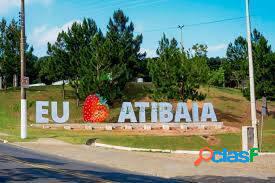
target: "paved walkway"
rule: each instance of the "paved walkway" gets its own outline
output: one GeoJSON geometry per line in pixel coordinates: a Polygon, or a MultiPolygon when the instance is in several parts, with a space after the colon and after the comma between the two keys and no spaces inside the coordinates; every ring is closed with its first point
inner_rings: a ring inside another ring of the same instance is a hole
{"type": "Polygon", "coordinates": [[[16,145],[50,154],[73,159],[82,161],[95,163],[101,165],[137,172],[160,177],[171,178],[181,177],[185,180],[204,182],[267,182],[265,181],[275,182],[275,155],[267,155],[256,157],[254,162],[245,164],[237,163],[232,164],[230,163],[223,163],[219,164],[203,162],[199,167],[195,167],[192,163],[196,160],[197,156],[193,155],[179,154],[152,153],[140,152],[132,152],[108,149],[91,147],[84,145],[73,145],[61,141],[50,139],[41,139],[36,142],[15,143],[16,145]]]}

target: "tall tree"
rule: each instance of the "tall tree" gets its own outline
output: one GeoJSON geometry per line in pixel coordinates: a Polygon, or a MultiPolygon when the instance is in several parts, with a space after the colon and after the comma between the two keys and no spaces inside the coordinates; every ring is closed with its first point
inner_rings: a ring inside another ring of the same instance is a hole
{"type": "MultiPolygon", "coordinates": [[[[15,74],[18,78],[20,74],[20,27],[18,23],[13,18],[9,24],[8,24],[6,20],[3,18],[0,23],[0,62],[1,74],[4,79],[4,85],[5,89],[8,86],[12,86],[13,81],[13,77],[15,74]]],[[[37,59],[38,58],[33,55],[33,48],[26,44],[25,50],[26,54],[27,66],[29,67],[27,71],[27,74],[31,74],[30,81],[35,80],[35,73],[32,69],[34,64],[37,59]]]]}
{"type": "Polygon", "coordinates": [[[227,86],[240,87],[242,82],[246,80],[247,80],[248,71],[247,52],[247,44],[246,39],[240,36],[234,41],[234,44],[230,43],[227,49],[226,56],[227,54],[227,61],[229,62],[223,62],[223,67],[226,68],[225,71],[225,79],[226,83],[225,83],[227,86]]]}
{"type": "MultiPolygon", "coordinates": [[[[254,62],[255,88],[256,98],[266,97],[269,99],[274,99],[275,93],[275,88],[274,86],[275,82],[274,77],[275,79],[275,66],[274,53],[272,53],[271,45],[269,45],[268,41],[261,33],[254,29],[253,34],[253,55],[254,62]]],[[[248,90],[245,90],[246,94],[249,94],[248,90]]],[[[247,97],[250,95],[246,95],[247,97]]]]}
{"type": "Polygon", "coordinates": [[[112,19],[110,17],[109,23],[107,27],[107,31],[106,38],[112,48],[111,53],[110,62],[111,60],[112,65],[117,64],[126,64],[127,70],[125,77],[130,80],[137,76],[140,69],[138,62],[139,62],[145,59],[145,53],[140,53],[140,47],[144,36],[140,35],[134,36],[134,26],[133,22],[129,22],[129,18],[124,14],[122,10],[118,10],[114,12],[112,19]]]}
{"type": "MultiPolygon", "coordinates": [[[[174,39],[170,40],[164,35],[159,43],[159,47],[156,51],[160,58],[152,59],[148,64],[150,75],[155,86],[154,96],[159,99],[168,98],[177,98],[185,101],[186,99],[198,100],[204,98],[198,91],[200,84],[208,82],[207,81],[209,69],[207,65],[206,58],[206,49],[204,53],[203,49],[195,50],[195,54],[190,56],[190,54],[183,52],[178,48],[177,41],[174,39]]],[[[193,48],[204,48],[204,46],[199,46],[198,44],[193,48]]]]}
{"type": "Polygon", "coordinates": [[[171,41],[167,38],[165,34],[164,34],[162,38],[159,42],[159,46],[157,50],[157,55],[158,53],[159,57],[155,59],[151,59],[148,63],[149,72],[155,87],[154,96],[156,99],[175,98],[180,98],[179,88],[178,84],[179,84],[178,78],[179,80],[179,68],[181,68],[181,61],[182,61],[181,57],[180,50],[177,46],[177,42],[174,38],[171,41]]]}
{"type": "Polygon", "coordinates": [[[125,65],[119,64],[113,65],[110,61],[110,54],[113,49],[109,41],[104,38],[101,32],[99,32],[93,37],[92,41],[89,46],[83,50],[82,56],[84,57],[89,56],[83,63],[81,69],[80,90],[80,94],[83,99],[88,95],[92,93],[97,93],[106,98],[110,104],[120,93],[121,95],[119,84],[126,71],[125,65]]]}
{"type": "Polygon", "coordinates": [[[198,43],[194,45],[193,44],[192,49],[195,53],[194,55],[198,57],[206,57],[207,55],[207,47],[208,49],[207,45],[199,44],[198,43]]]}
{"type": "MultiPolygon", "coordinates": [[[[271,47],[268,43],[268,41],[260,32],[255,29],[252,34],[253,61],[254,67],[255,86],[256,96],[258,98],[264,97],[273,98],[275,92],[274,88],[272,84],[274,79],[274,73],[275,68],[274,63],[274,59],[271,47]]],[[[227,50],[227,62],[222,63],[225,70],[225,80],[236,81],[238,86],[242,80],[248,81],[248,69],[247,48],[247,44],[246,39],[242,37],[238,37],[235,41],[234,44],[230,43],[227,50]]],[[[245,88],[247,89],[243,89],[243,92],[246,97],[249,98],[249,88],[245,88]]],[[[228,81],[226,84],[228,85],[228,81]]]]}
{"type": "Polygon", "coordinates": [[[143,65],[139,63],[144,59],[145,55],[140,53],[140,46],[142,42],[142,35],[134,36],[134,25],[124,14],[121,10],[119,10],[114,12],[113,18],[111,18],[107,27],[107,32],[105,37],[102,33],[101,30],[97,28],[95,21],[88,19],[84,19],[83,22],[75,22],[66,32],[64,31],[59,34],[57,40],[53,45],[49,44],[48,48],[48,52],[56,66],[55,78],[69,78],[71,86],[74,88],[78,100],[84,98],[88,95],[95,92],[100,94],[107,98],[110,102],[122,95],[122,92],[127,82],[137,76],[143,65]]]}
{"type": "Polygon", "coordinates": [[[122,10],[114,11],[113,17],[109,21],[106,36],[102,36],[101,30],[93,37],[89,46],[83,50],[82,56],[87,58],[82,68],[82,77],[80,82],[81,88],[81,96],[84,97],[93,92],[97,92],[106,98],[111,105],[115,98],[118,98],[122,96],[126,83],[139,75],[140,71],[144,65],[142,63],[145,57],[145,53],[140,53],[140,46],[142,42],[142,35],[134,36],[134,24],[130,22],[128,17],[124,14],[122,10]]]}
{"type": "Polygon", "coordinates": [[[210,69],[213,70],[218,70],[220,68],[222,64],[225,60],[225,58],[215,57],[209,57],[211,58],[207,58],[207,63],[210,69]]]}
{"type": "Polygon", "coordinates": [[[40,82],[47,84],[45,85],[49,85],[51,84],[55,81],[57,81],[56,76],[55,78],[56,74],[54,64],[52,60],[53,60],[51,56],[46,56],[39,58],[35,65],[35,68],[39,71],[37,80],[40,82]]]}
{"type": "Polygon", "coordinates": [[[62,31],[58,36],[57,40],[54,45],[48,44],[48,53],[53,57],[55,65],[60,72],[56,73],[56,78],[62,78],[62,80],[69,79],[70,81],[70,85],[74,88],[77,100],[77,105],[79,105],[80,96],[79,91],[81,72],[81,65],[84,60],[89,58],[83,58],[82,50],[85,50],[90,43],[93,37],[98,31],[95,21],[88,19],[84,19],[82,23],[74,22],[70,28],[66,32],[62,31]]]}
{"type": "MultiPolygon", "coordinates": [[[[19,54],[20,48],[19,42],[20,44],[20,33],[20,29],[15,20],[12,20],[10,24],[7,24],[6,20],[2,19],[1,26],[1,50],[2,55],[1,64],[1,68],[4,79],[4,84],[11,86],[13,82],[13,76],[15,75],[19,76],[20,60],[19,54]]],[[[8,86],[4,86],[5,88],[8,86]]]]}

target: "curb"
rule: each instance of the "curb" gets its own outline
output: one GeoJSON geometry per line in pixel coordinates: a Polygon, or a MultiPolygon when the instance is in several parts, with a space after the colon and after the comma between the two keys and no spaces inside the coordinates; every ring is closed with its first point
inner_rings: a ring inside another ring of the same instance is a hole
{"type": "MultiPolygon", "coordinates": [[[[109,144],[98,143],[96,142],[92,144],[95,147],[99,147],[111,149],[120,150],[128,151],[145,152],[150,152],[163,153],[178,154],[182,154],[197,155],[201,152],[200,151],[184,150],[172,150],[154,149],[138,148],[134,148],[122,146],[108,145],[109,144]]],[[[260,152],[259,155],[261,156],[270,155],[274,155],[275,157],[275,152],[260,152]]],[[[9,143],[7,140],[1,139],[0,138],[0,143],[5,143],[3,144],[9,143]]],[[[25,149],[29,149],[19,145],[14,144],[11,144],[25,149]]],[[[207,151],[206,153],[208,153],[207,151]]]]}
{"type": "MultiPolygon", "coordinates": [[[[135,148],[120,146],[111,145],[100,143],[95,142],[93,145],[93,146],[98,147],[113,149],[120,150],[128,151],[145,152],[152,152],[163,153],[178,154],[182,154],[197,155],[201,152],[200,151],[184,150],[170,150],[154,149],[136,148],[135,148]]],[[[267,155],[275,155],[275,153],[269,152],[262,152],[258,154],[262,156],[267,155]]]]}
{"type": "Polygon", "coordinates": [[[0,139],[0,143],[1,142],[5,144],[9,142],[8,141],[3,139],[0,139]]]}
{"type": "Polygon", "coordinates": [[[191,155],[197,154],[200,152],[198,151],[181,150],[170,150],[154,149],[137,148],[126,147],[122,146],[117,146],[111,145],[100,143],[95,142],[93,145],[96,147],[100,147],[112,149],[121,150],[129,151],[146,152],[153,152],[164,153],[181,154],[193,154],[191,155]]]}

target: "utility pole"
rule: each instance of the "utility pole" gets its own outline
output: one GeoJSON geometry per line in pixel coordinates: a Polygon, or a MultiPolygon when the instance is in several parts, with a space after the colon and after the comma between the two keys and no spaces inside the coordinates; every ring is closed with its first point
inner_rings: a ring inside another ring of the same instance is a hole
{"type": "Polygon", "coordinates": [[[254,77],[253,58],[251,36],[251,26],[250,19],[249,4],[249,0],[245,0],[246,2],[246,18],[247,34],[248,52],[249,66],[249,70],[250,88],[250,94],[251,110],[251,114],[252,126],[254,129],[254,147],[256,148],[258,147],[258,143],[257,126],[256,107],[255,93],[254,78],[254,77]]]}
{"type": "Polygon", "coordinates": [[[25,4],[24,0],[21,0],[21,11],[20,15],[21,29],[20,49],[21,69],[21,139],[23,139],[27,138],[27,103],[26,96],[25,81],[25,70],[26,65],[25,60],[25,4]]]}
{"type": "Polygon", "coordinates": [[[184,48],[183,45],[183,31],[184,25],[178,25],[178,27],[181,31],[181,44],[180,42],[182,49],[184,48]]]}

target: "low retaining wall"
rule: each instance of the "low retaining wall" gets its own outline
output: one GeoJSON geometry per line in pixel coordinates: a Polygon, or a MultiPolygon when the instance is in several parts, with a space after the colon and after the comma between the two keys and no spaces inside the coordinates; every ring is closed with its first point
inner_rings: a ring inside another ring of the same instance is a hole
{"type": "Polygon", "coordinates": [[[68,123],[64,124],[33,124],[30,126],[37,128],[51,129],[51,128],[55,129],[62,128],[68,130],[76,129],[83,130],[105,130],[122,129],[129,130],[140,129],[149,130],[156,129],[171,130],[172,128],[176,128],[184,130],[192,129],[196,128],[201,129],[212,128],[219,129],[223,128],[223,122],[199,122],[195,123],[90,123],[72,124],[68,123]]]}

